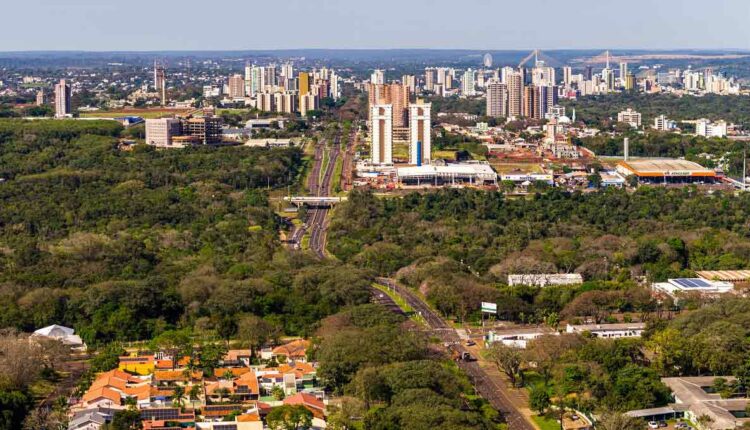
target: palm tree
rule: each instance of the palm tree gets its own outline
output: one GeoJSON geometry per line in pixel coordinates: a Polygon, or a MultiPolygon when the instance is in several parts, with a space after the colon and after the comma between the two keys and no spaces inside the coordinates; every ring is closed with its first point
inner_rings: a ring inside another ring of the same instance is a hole
{"type": "Polygon", "coordinates": [[[183,398],[185,391],[184,387],[180,385],[178,385],[174,387],[173,394],[173,400],[176,405],[178,408],[182,408],[183,398]]]}
{"type": "Polygon", "coordinates": [[[224,387],[222,387],[215,390],[215,393],[219,395],[220,401],[219,399],[220,403],[221,403],[225,397],[229,395],[229,389],[224,387]]]}
{"type": "Polygon", "coordinates": [[[190,389],[188,395],[189,395],[189,399],[192,403],[198,400],[201,393],[201,388],[199,385],[193,384],[190,389]]]}

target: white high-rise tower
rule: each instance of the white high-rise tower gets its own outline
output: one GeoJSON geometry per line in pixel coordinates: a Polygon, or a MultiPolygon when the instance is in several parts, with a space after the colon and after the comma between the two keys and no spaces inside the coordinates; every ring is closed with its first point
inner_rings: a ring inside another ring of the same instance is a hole
{"type": "Polygon", "coordinates": [[[393,148],[392,136],[393,118],[393,107],[389,104],[371,105],[371,159],[372,163],[378,165],[389,164],[393,164],[392,152],[393,148]]]}
{"type": "Polygon", "coordinates": [[[409,105],[410,138],[409,151],[409,163],[417,165],[430,164],[431,160],[431,104],[419,101],[409,105]]]}

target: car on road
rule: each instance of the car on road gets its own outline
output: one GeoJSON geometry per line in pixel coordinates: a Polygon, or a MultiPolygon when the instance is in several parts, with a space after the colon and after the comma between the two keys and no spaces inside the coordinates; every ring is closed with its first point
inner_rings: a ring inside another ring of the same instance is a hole
{"type": "Polygon", "coordinates": [[[651,429],[657,429],[659,428],[659,424],[655,421],[649,421],[648,423],[648,427],[651,429]]]}
{"type": "Polygon", "coordinates": [[[468,340],[467,342],[466,340],[466,345],[469,346],[473,346],[477,344],[472,340],[468,340]]]}

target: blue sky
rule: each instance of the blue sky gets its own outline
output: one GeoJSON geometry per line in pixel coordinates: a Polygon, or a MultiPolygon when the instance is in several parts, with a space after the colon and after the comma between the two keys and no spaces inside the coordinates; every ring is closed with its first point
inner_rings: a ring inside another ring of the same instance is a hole
{"type": "Polygon", "coordinates": [[[465,48],[469,49],[636,48],[659,49],[688,48],[729,48],[750,49],[750,0],[744,0],[350,0],[128,0],[4,0],[0,29],[0,51],[27,50],[219,50],[305,48],[465,48]]]}

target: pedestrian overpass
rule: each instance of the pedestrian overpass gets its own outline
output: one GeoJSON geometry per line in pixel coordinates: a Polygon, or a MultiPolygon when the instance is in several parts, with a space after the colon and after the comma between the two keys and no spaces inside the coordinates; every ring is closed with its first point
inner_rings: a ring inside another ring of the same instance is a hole
{"type": "Polygon", "coordinates": [[[318,207],[331,207],[338,203],[348,200],[346,197],[325,197],[303,196],[292,196],[290,197],[284,197],[284,201],[286,201],[299,207],[301,206],[318,207]]]}

